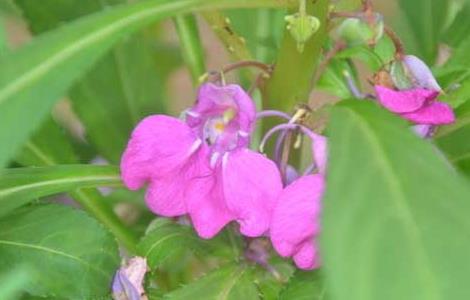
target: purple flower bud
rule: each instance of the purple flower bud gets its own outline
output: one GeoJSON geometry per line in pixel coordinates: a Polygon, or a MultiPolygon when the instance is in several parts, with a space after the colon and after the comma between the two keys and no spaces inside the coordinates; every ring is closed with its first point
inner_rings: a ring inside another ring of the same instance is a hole
{"type": "Polygon", "coordinates": [[[411,76],[413,80],[414,86],[430,90],[438,91],[440,92],[442,90],[432,73],[429,67],[421,60],[415,56],[411,55],[407,55],[403,58],[403,62],[411,76]]]}
{"type": "Polygon", "coordinates": [[[123,266],[116,272],[112,285],[112,289],[113,299],[118,300],[144,300],[148,298],[144,295],[143,282],[144,278],[147,271],[147,266],[146,259],[141,257],[135,257],[130,259],[128,263],[123,266]]]}

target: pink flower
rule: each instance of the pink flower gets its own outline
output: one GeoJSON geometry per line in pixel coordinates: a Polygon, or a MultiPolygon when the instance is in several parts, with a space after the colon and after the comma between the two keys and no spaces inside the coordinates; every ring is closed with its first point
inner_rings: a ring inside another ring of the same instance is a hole
{"type": "Polygon", "coordinates": [[[276,251],[283,257],[293,257],[294,261],[299,268],[304,269],[312,269],[318,267],[319,263],[317,246],[315,242],[315,236],[319,234],[320,228],[320,224],[319,220],[321,207],[321,200],[323,193],[325,183],[322,174],[302,176],[285,188],[280,194],[278,198],[278,203],[274,211],[270,231],[271,240],[276,251]]]}
{"type": "Polygon", "coordinates": [[[418,58],[411,55],[406,55],[401,61],[397,61],[396,64],[401,64],[404,70],[404,74],[396,75],[392,78],[396,83],[397,86],[399,82],[407,82],[412,87],[396,90],[380,85],[375,85],[375,90],[379,101],[385,108],[418,125],[440,125],[453,123],[455,119],[454,113],[451,107],[447,103],[436,101],[442,89],[437,82],[428,66],[418,58]]]}
{"type": "Polygon", "coordinates": [[[384,107],[393,112],[398,114],[402,117],[417,124],[436,125],[440,125],[453,123],[456,120],[452,109],[448,104],[435,100],[439,94],[439,91],[420,88],[416,88],[409,90],[397,91],[381,86],[375,86],[375,88],[379,101],[384,107]]]}
{"type": "Polygon", "coordinates": [[[282,188],[280,176],[275,164],[262,155],[247,149],[256,119],[255,106],[250,97],[237,85],[218,86],[209,83],[201,86],[195,106],[186,111],[186,119],[182,120],[162,115],[150,116],[141,121],[134,131],[122,158],[121,165],[122,180],[129,189],[139,189],[148,183],[146,202],[149,208],[156,214],[169,217],[189,214],[196,230],[201,237],[206,238],[214,237],[227,223],[233,220],[239,222],[241,232],[248,236],[259,236],[268,230],[270,217],[277,195],[282,188]]]}
{"type": "Polygon", "coordinates": [[[319,267],[319,259],[317,247],[315,239],[320,230],[320,221],[321,201],[323,194],[325,184],[324,177],[326,172],[327,156],[327,141],[325,137],[316,134],[306,129],[304,133],[308,135],[312,140],[313,157],[315,168],[308,168],[312,170],[316,169],[318,173],[313,175],[307,175],[299,177],[287,185],[278,196],[277,203],[271,220],[270,233],[271,240],[276,251],[283,257],[293,257],[295,264],[302,269],[313,269],[319,267]]]}

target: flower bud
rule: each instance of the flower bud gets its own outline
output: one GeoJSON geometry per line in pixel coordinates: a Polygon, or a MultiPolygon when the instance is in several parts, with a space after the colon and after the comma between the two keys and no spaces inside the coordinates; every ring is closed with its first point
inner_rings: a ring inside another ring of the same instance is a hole
{"type": "Polygon", "coordinates": [[[286,22],[288,23],[287,27],[292,37],[297,41],[297,47],[299,52],[303,52],[304,46],[305,44],[310,38],[319,28],[321,24],[319,19],[313,16],[300,14],[299,12],[295,14],[291,15],[285,17],[286,22]]]}
{"type": "Polygon", "coordinates": [[[353,45],[360,45],[364,44],[375,45],[378,41],[383,35],[384,29],[384,24],[382,15],[375,13],[371,16],[371,21],[368,16],[362,13],[358,18],[349,18],[343,21],[340,25],[337,30],[339,37],[345,40],[348,44],[353,45]]]}
{"type": "Polygon", "coordinates": [[[411,55],[405,55],[401,60],[397,60],[391,64],[391,76],[393,81],[395,85],[399,90],[403,90],[413,88],[423,88],[429,90],[441,91],[442,90],[433,75],[429,67],[421,60],[415,56],[411,55]]]}

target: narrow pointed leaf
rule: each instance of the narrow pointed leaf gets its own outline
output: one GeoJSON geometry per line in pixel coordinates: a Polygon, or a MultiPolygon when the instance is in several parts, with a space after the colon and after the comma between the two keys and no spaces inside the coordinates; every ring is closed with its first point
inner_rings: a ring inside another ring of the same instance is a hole
{"type": "Polygon", "coordinates": [[[87,188],[105,186],[121,186],[121,182],[119,173],[116,167],[106,166],[82,165],[62,165],[60,166],[29,168],[23,168],[7,169],[0,171],[0,216],[5,214],[13,209],[22,205],[34,199],[41,197],[75,190],[81,188],[87,188]]]}

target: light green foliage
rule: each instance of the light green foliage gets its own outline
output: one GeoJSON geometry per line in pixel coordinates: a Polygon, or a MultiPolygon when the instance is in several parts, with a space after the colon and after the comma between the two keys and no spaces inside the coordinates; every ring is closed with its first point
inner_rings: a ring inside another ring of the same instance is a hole
{"type": "Polygon", "coordinates": [[[329,299],[327,296],[326,289],[321,271],[318,270],[314,271],[307,271],[309,272],[299,270],[295,272],[279,296],[279,300],[325,300],[329,299]]]}
{"type": "Polygon", "coordinates": [[[465,258],[470,249],[470,241],[467,237],[470,227],[468,215],[470,190],[468,185],[431,144],[416,137],[405,123],[371,103],[359,102],[349,102],[334,109],[329,129],[330,139],[330,156],[326,196],[324,200],[323,227],[321,246],[329,295],[338,300],[399,299],[427,300],[434,299],[465,299],[470,297],[470,290],[466,282],[470,272],[470,263],[465,258]]]}
{"type": "Polygon", "coordinates": [[[71,208],[55,205],[47,205],[45,206],[31,206],[18,210],[13,214],[0,220],[0,256],[4,259],[0,260],[0,273],[7,272],[19,264],[24,264],[32,269],[28,272],[32,277],[25,287],[26,291],[34,295],[42,296],[59,297],[70,299],[89,299],[103,297],[109,294],[109,288],[113,274],[119,265],[119,257],[115,240],[106,230],[84,213],[71,208]]]}
{"type": "Polygon", "coordinates": [[[175,223],[168,219],[160,218],[155,221],[147,230],[146,234],[139,243],[138,248],[139,255],[147,258],[149,267],[153,269],[162,265],[167,261],[176,262],[180,258],[188,251],[196,252],[200,253],[206,251],[208,252],[209,244],[197,237],[192,228],[191,227],[182,225],[175,223]]]}
{"type": "Polygon", "coordinates": [[[401,17],[396,19],[397,26],[401,29],[400,36],[404,38],[408,51],[423,58],[429,64],[434,64],[437,56],[439,42],[448,20],[449,5],[450,1],[446,0],[399,0],[398,2],[401,9],[401,17]]]}
{"type": "MultiPolygon", "coordinates": [[[[468,176],[470,177],[470,143],[462,141],[470,141],[470,101],[468,101],[456,110],[457,122],[451,125],[443,127],[438,131],[435,141],[438,146],[449,159],[452,164],[458,167],[458,169],[468,176]]],[[[468,95],[470,98],[470,93],[468,95]]]]}
{"type": "Polygon", "coordinates": [[[0,215],[3,215],[20,206],[34,199],[62,192],[72,191],[81,188],[87,188],[103,186],[121,186],[120,178],[116,168],[109,166],[77,165],[61,165],[60,166],[33,168],[26,168],[6,169],[0,171],[0,200],[1,206],[0,215]]]}
{"type": "Polygon", "coordinates": [[[170,300],[183,300],[187,299],[200,300],[237,300],[241,299],[248,300],[253,300],[260,299],[258,292],[251,278],[251,271],[248,267],[231,265],[212,272],[190,284],[166,295],[163,299],[170,300]]]}
{"type": "Polygon", "coordinates": [[[0,74],[0,118],[2,122],[0,129],[0,143],[5,146],[0,147],[0,166],[4,166],[21,144],[26,140],[33,130],[43,119],[54,103],[59,97],[64,95],[67,89],[116,43],[128,34],[133,32],[160,19],[191,10],[199,10],[210,7],[216,7],[220,8],[229,7],[284,6],[286,2],[269,0],[260,1],[212,0],[197,0],[173,1],[166,0],[162,1],[145,1],[118,7],[85,17],[54,30],[36,39],[27,46],[15,52],[0,59],[2,70],[0,74]]]}

